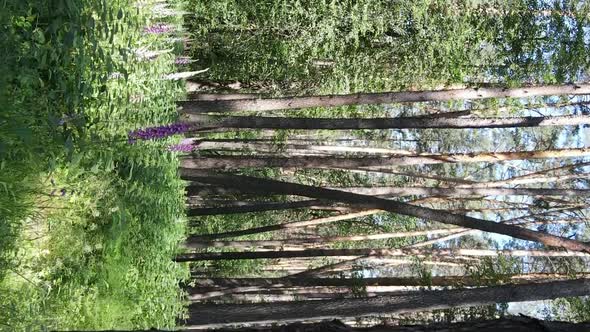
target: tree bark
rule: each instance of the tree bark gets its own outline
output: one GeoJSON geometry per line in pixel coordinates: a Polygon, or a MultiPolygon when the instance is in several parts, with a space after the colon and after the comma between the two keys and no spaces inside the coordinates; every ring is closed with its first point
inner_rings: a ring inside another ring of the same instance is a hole
{"type": "Polygon", "coordinates": [[[316,332],[320,331],[331,332],[451,332],[449,331],[458,332],[584,332],[590,330],[590,323],[578,323],[551,321],[544,321],[524,316],[517,317],[507,317],[495,320],[479,321],[471,321],[451,323],[435,323],[427,325],[408,325],[394,326],[380,325],[372,327],[350,327],[341,322],[336,320],[305,324],[299,323],[294,323],[287,325],[267,327],[246,328],[234,329],[219,329],[214,331],[219,332],[289,332],[293,331],[302,332],[316,332]]]}
{"type": "Polygon", "coordinates": [[[256,212],[272,211],[294,209],[309,208],[328,209],[331,207],[325,201],[319,200],[301,200],[303,201],[281,202],[275,202],[253,203],[249,205],[239,206],[226,206],[216,207],[194,208],[188,210],[187,215],[188,217],[211,215],[221,215],[256,212]]]}
{"type": "Polygon", "coordinates": [[[218,93],[210,93],[196,92],[192,92],[187,94],[187,99],[195,101],[206,101],[229,100],[252,99],[260,98],[263,96],[256,94],[234,93],[224,93],[226,94],[218,93]]]}
{"type": "Polygon", "coordinates": [[[191,169],[224,169],[277,167],[288,168],[329,168],[352,169],[376,167],[404,166],[417,165],[452,163],[497,162],[511,160],[562,158],[569,158],[590,156],[590,148],[581,148],[577,149],[565,149],[534,151],[508,152],[492,152],[472,154],[421,154],[409,156],[367,157],[313,157],[304,156],[284,157],[228,156],[194,157],[182,158],[180,167],[191,169]]]}
{"type": "Polygon", "coordinates": [[[221,324],[290,322],[305,319],[326,319],[355,317],[371,315],[404,313],[424,311],[464,306],[473,306],[504,302],[510,302],[544,300],[562,297],[584,296],[590,294],[590,280],[584,279],[517,285],[508,285],[469,289],[457,289],[425,292],[421,291],[408,293],[400,296],[334,300],[247,304],[236,305],[228,304],[219,305],[203,304],[193,304],[189,306],[189,318],[185,324],[191,327],[207,327],[221,324]]]}
{"type": "MultiPolygon", "coordinates": [[[[341,241],[358,241],[379,240],[395,238],[446,234],[464,231],[464,228],[450,228],[448,229],[442,229],[407,232],[385,233],[376,234],[346,236],[324,237],[313,239],[302,239],[270,240],[217,241],[199,240],[201,238],[213,238],[209,235],[203,235],[189,236],[185,244],[185,248],[192,249],[199,249],[211,247],[224,248],[244,249],[260,247],[274,247],[279,248],[296,246],[311,247],[323,244],[341,241]]],[[[284,229],[286,225],[299,223],[298,222],[276,225],[277,227],[269,230],[263,227],[257,228],[258,231],[251,230],[246,234],[235,235],[236,232],[227,232],[235,234],[227,236],[227,233],[222,233],[224,237],[246,235],[269,231],[284,229]]],[[[222,234],[213,234],[216,238],[220,238],[222,234]]],[[[356,213],[345,215],[343,217],[358,214],[356,213]]],[[[371,214],[373,209],[366,212],[371,214]]],[[[382,212],[379,209],[374,211],[382,212]]]]}
{"type": "Polygon", "coordinates": [[[378,148],[363,146],[344,146],[320,144],[292,144],[280,142],[274,143],[248,143],[226,142],[204,142],[198,139],[193,139],[192,144],[196,149],[201,151],[206,150],[211,150],[228,149],[234,151],[241,151],[245,150],[268,153],[284,153],[288,152],[292,153],[297,152],[330,154],[337,153],[352,153],[375,154],[413,154],[410,151],[385,148],[378,148]]]}
{"type": "Polygon", "coordinates": [[[197,293],[200,289],[207,288],[222,288],[231,287],[237,292],[252,291],[254,290],[241,290],[237,287],[259,287],[253,291],[260,289],[287,288],[296,287],[348,287],[387,286],[477,286],[487,282],[494,282],[497,280],[502,280],[507,282],[520,284],[535,281],[577,278],[586,278],[590,277],[589,273],[584,273],[573,275],[562,273],[526,273],[528,274],[506,275],[497,275],[493,277],[485,277],[480,278],[469,276],[434,276],[429,279],[410,277],[361,278],[333,278],[307,277],[261,278],[196,278],[192,279],[198,286],[185,288],[191,293],[197,293]]]}
{"type": "MultiPolygon", "coordinates": [[[[300,332],[447,332],[451,331],[458,332],[585,332],[590,330],[590,323],[577,323],[550,321],[543,321],[527,317],[521,316],[519,317],[510,317],[493,320],[460,322],[451,324],[439,323],[427,325],[414,325],[392,326],[381,325],[365,328],[356,328],[348,326],[341,322],[336,320],[308,324],[296,323],[285,325],[266,327],[226,328],[211,330],[217,332],[291,332],[295,331],[300,332]]],[[[171,330],[161,330],[151,329],[149,330],[139,330],[127,331],[119,330],[101,331],[104,332],[175,332],[171,330]]],[[[174,331],[180,332],[203,331],[200,329],[194,330],[191,328],[182,328],[174,331]]],[[[87,331],[76,331],[70,330],[66,332],[89,332],[87,331]]]]}
{"type": "Polygon", "coordinates": [[[590,124],[590,115],[576,115],[545,117],[511,117],[477,118],[427,117],[370,118],[297,118],[275,117],[241,116],[231,117],[215,116],[196,114],[183,114],[182,119],[187,122],[192,124],[199,128],[234,128],[267,129],[316,130],[347,130],[372,129],[461,129],[545,127],[552,126],[574,126],[590,124]]]}
{"type": "Polygon", "coordinates": [[[374,214],[383,211],[379,210],[368,210],[366,211],[356,212],[328,217],[312,219],[310,220],[293,222],[259,227],[242,230],[213,234],[194,235],[187,238],[187,247],[192,248],[197,248],[201,246],[197,243],[202,243],[203,240],[208,240],[222,238],[243,236],[248,235],[280,230],[312,226],[344,220],[352,219],[374,214]]]}
{"type": "Polygon", "coordinates": [[[507,196],[515,195],[522,196],[583,196],[585,197],[590,195],[590,190],[586,189],[574,189],[532,188],[505,188],[473,187],[433,188],[435,187],[374,187],[339,187],[330,188],[359,194],[377,196],[393,195],[398,196],[412,196],[416,195],[437,196],[507,196]]]}
{"type": "Polygon", "coordinates": [[[570,251],[527,250],[496,250],[474,249],[423,249],[413,248],[397,249],[375,248],[350,248],[348,249],[316,249],[269,251],[231,252],[210,252],[178,254],[175,259],[176,262],[184,262],[210,260],[264,259],[272,259],[302,257],[353,257],[357,256],[380,257],[410,256],[427,257],[425,256],[446,257],[462,256],[481,257],[496,257],[501,256],[524,257],[590,257],[589,253],[570,251]]]}
{"type": "Polygon", "coordinates": [[[304,196],[314,198],[343,202],[360,209],[379,209],[391,212],[425,219],[453,225],[506,235],[525,240],[538,242],[547,246],[562,247],[568,250],[590,252],[590,244],[534,231],[510,225],[496,223],[476,218],[453,214],[446,212],[375,197],[304,185],[260,178],[244,176],[215,175],[205,172],[187,169],[180,170],[186,176],[203,182],[237,188],[244,188],[255,187],[264,188],[270,193],[304,196]]]}
{"type": "Polygon", "coordinates": [[[179,103],[184,112],[198,113],[203,112],[219,112],[260,111],[294,109],[313,107],[333,107],[351,105],[368,105],[436,101],[462,100],[466,99],[507,98],[525,98],[537,96],[570,95],[579,95],[590,94],[590,84],[574,84],[570,85],[551,85],[516,88],[489,88],[441,90],[429,91],[409,91],[374,93],[363,93],[344,95],[334,95],[312,96],[274,98],[264,99],[219,100],[215,101],[188,101],[179,103]]]}

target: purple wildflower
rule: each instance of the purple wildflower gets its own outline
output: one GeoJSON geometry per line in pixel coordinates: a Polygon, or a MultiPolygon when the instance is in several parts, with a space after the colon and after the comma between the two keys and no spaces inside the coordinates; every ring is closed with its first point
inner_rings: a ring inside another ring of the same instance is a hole
{"type": "Polygon", "coordinates": [[[67,192],[68,191],[64,188],[63,187],[60,191],[62,197],[65,196],[66,196],[67,192]]]}
{"type": "Polygon", "coordinates": [[[144,33],[155,34],[163,34],[168,33],[174,30],[175,29],[171,26],[163,23],[157,23],[155,24],[144,28],[144,33]]]}
{"type": "Polygon", "coordinates": [[[185,56],[180,56],[182,57],[177,57],[175,60],[175,64],[178,65],[185,65],[189,64],[191,59],[190,58],[185,56]]]}
{"type": "Polygon", "coordinates": [[[178,134],[186,133],[194,127],[190,124],[180,122],[167,125],[160,126],[154,127],[149,127],[144,129],[140,129],[129,132],[128,136],[130,145],[134,143],[138,140],[152,140],[157,139],[164,138],[178,134]]]}

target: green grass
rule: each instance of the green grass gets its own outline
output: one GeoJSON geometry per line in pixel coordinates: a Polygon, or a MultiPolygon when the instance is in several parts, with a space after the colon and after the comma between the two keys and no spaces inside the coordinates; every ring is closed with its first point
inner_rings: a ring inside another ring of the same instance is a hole
{"type": "Polygon", "coordinates": [[[177,70],[172,51],[148,62],[135,56],[137,49],[180,49],[162,36],[144,34],[143,27],[161,21],[179,25],[178,18],[152,18],[148,7],[137,8],[128,0],[79,0],[30,1],[8,0],[0,3],[0,107],[0,216],[0,330],[13,331],[48,329],[90,329],[172,327],[184,308],[178,282],[187,274],[185,269],[171,260],[184,236],[184,209],[183,186],[177,175],[178,158],[165,148],[175,140],[127,144],[126,132],[140,127],[171,122],[176,118],[175,103],[182,91],[180,84],[162,79],[164,75],[177,70]]]}

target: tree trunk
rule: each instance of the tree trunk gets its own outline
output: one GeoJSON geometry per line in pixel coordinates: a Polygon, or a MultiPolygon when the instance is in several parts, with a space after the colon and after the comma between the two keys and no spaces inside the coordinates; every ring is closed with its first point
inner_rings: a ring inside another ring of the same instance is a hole
{"type": "Polygon", "coordinates": [[[376,154],[413,154],[410,151],[385,148],[378,148],[363,146],[343,146],[319,144],[291,144],[280,142],[276,143],[253,143],[223,142],[204,142],[198,139],[192,139],[192,144],[198,151],[210,150],[228,149],[234,151],[244,151],[242,150],[270,153],[298,152],[332,154],[335,153],[353,153],[376,154]]]}
{"type": "Polygon", "coordinates": [[[242,230],[213,234],[198,235],[190,236],[187,240],[187,247],[192,248],[196,248],[200,247],[199,243],[202,243],[203,240],[208,240],[220,238],[235,237],[287,229],[312,226],[344,220],[352,219],[374,214],[383,211],[379,210],[368,210],[366,211],[356,212],[328,217],[312,219],[310,220],[293,222],[259,227],[242,230]]]}
{"type": "Polygon", "coordinates": [[[183,169],[180,171],[192,179],[213,184],[237,188],[244,188],[255,187],[264,188],[270,193],[296,195],[342,202],[360,209],[379,209],[391,212],[463,227],[506,235],[524,240],[539,242],[547,246],[562,247],[568,250],[590,252],[590,244],[534,231],[518,227],[460,215],[453,214],[446,212],[375,197],[304,185],[260,178],[244,176],[215,175],[205,172],[183,169]]]}
{"type": "Polygon", "coordinates": [[[458,332],[584,332],[590,330],[590,323],[579,323],[548,321],[544,321],[524,316],[517,317],[507,317],[494,320],[487,320],[471,321],[451,323],[434,323],[427,325],[405,325],[395,326],[381,325],[370,327],[351,327],[337,320],[327,321],[316,323],[303,324],[298,322],[287,325],[267,327],[244,328],[236,329],[217,329],[216,332],[288,332],[292,331],[303,332],[317,332],[321,331],[330,332],[451,332],[449,331],[458,332]]]}
{"type": "MultiPolygon", "coordinates": [[[[546,220],[526,221],[522,222],[522,220],[533,217],[538,217],[544,215],[548,212],[556,212],[553,210],[541,213],[517,217],[506,220],[500,221],[501,224],[523,225],[544,224],[554,223],[557,224],[570,224],[575,221],[569,220],[552,220],[548,221],[546,220]]],[[[453,233],[439,238],[426,241],[409,246],[413,248],[426,246],[441,242],[442,241],[447,241],[465,236],[477,232],[477,230],[469,230],[464,230],[453,233]]],[[[564,208],[559,208],[563,211],[568,211],[584,208],[584,205],[576,206],[564,208]]],[[[583,222],[582,220],[577,222],[583,222]]]]}
{"type": "Polygon", "coordinates": [[[386,286],[455,286],[459,285],[466,286],[477,286],[483,283],[494,282],[500,280],[511,283],[521,284],[536,281],[577,278],[590,278],[590,273],[579,273],[575,274],[563,273],[526,273],[513,275],[510,274],[477,277],[461,275],[462,276],[434,276],[428,279],[412,277],[357,278],[337,278],[303,277],[292,278],[288,277],[282,278],[202,278],[192,279],[201,287],[253,287],[274,288],[297,287],[312,287],[316,286],[331,287],[349,287],[386,286]]]}
{"type": "Polygon", "coordinates": [[[274,117],[243,116],[229,117],[194,114],[184,114],[181,119],[200,128],[239,128],[262,129],[322,130],[347,130],[370,129],[426,129],[430,128],[447,129],[505,128],[545,127],[550,126],[574,126],[590,124],[590,115],[576,115],[545,117],[511,117],[477,118],[429,117],[366,118],[296,118],[274,117]]]}
{"type": "Polygon", "coordinates": [[[562,158],[569,158],[590,156],[590,148],[581,148],[579,149],[566,149],[535,151],[507,152],[467,154],[421,154],[409,156],[369,157],[311,157],[307,156],[279,157],[233,156],[190,157],[181,159],[181,167],[192,169],[224,169],[277,167],[288,168],[329,168],[352,169],[376,167],[406,166],[417,165],[450,163],[497,162],[511,160],[562,158]]]}
{"type": "Polygon", "coordinates": [[[217,112],[262,111],[286,109],[296,109],[312,107],[331,107],[351,105],[367,105],[415,102],[440,101],[494,98],[525,98],[537,96],[570,95],[579,95],[590,94],[590,84],[556,85],[536,86],[520,88],[491,88],[463,89],[428,91],[409,91],[374,93],[363,93],[344,95],[309,96],[260,99],[225,100],[211,101],[188,101],[179,103],[185,112],[197,113],[202,112],[217,112]]]}
{"type": "Polygon", "coordinates": [[[303,201],[281,202],[275,202],[253,203],[249,205],[239,206],[226,206],[216,207],[196,208],[188,209],[187,216],[191,217],[195,216],[216,215],[222,215],[244,213],[258,212],[271,211],[306,208],[330,209],[330,205],[321,200],[301,200],[303,201]]]}
{"type": "Polygon", "coordinates": [[[586,197],[590,195],[590,190],[586,189],[574,189],[532,188],[506,188],[472,187],[435,188],[433,187],[374,187],[346,187],[330,188],[359,194],[377,196],[393,195],[398,196],[412,196],[416,195],[437,196],[509,196],[513,195],[524,196],[573,196],[571,197],[582,196],[586,197]]]}
{"type": "MultiPolygon", "coordinates": [[[[348,326],[341,322],[336,320],[307,324],[303,324],[298,322],[286,325],[267,327],[223,328],[211,330],[213,332],[291,332],[295,331],[300,332],[447,332],[451,331],[458,332],[585,332],[590,330],[590,323],[577,323],[550,321],[543,321],[523,316],[518,317],[510,317],[493,320],[483,321],[473,321],[453,323],[449,324],[441,323],[426,325],[414,325],[392,326],[381,325],[365,328],[356,328],[348,326]]],[[[149,330],[139,330],[127,331],[119,330],[101,331],[104,332],[174,332],[169,330],[161,330],[151,329],[149,330]]],[[[181,328],[175,332],[203,331],[200,329],[197,330],[181,328]]],[[[79,331],[69,330],[66,332],[89,332],[87,331],[79,331]]]]}
{"type": "MultiPolygon", "coordinates": [[[[361,278],[327,278],[311,277],[259,278],[195,278],[191,280],[198,286],[185,288],[189,294],[203,294],[202,289],[209,289],[230,288],[235,293],[260,291],[269,289],[303,287],[334,287],[359,288],[373,286],[468,286],[480,286],[485,284],[498,282],[498,280],[514,284],[519,284],[560,279],[569,279],[574,276],[570,274],[550,273],[530,273],[515,275],[497,275],[488,278],[484,277],[479,278],[470,276],[435,276],[428,279],[412,277],[361,278]]],[[[574,275],[578,278],[589,278],[588,273],[574,275]]]]}
{"type": "MultiPolygon", "coordinates": [[[[272,240],[216,241],[198,240],[201,238],[212,238],[211,235],[203,235],[189,236],[184,247],[192,249],[199,249],[211,247],[224,248],[244,249],[262,247],[275,247],[278,249],[285,247],[301,246],[308,248],[323,244],[341,241],[362,241],[421,236],[446,234],[464,231],[464,228],[450,228],[446,229],[429,230],[408,232],[385,233],[364,235],[322,237],[311,239],[302,239],[272,240]]],[[[234,234],[240,231],[224,233],[223,237],[246,235],[269,231],[284,229],[286,225],[292,225],[300,222],[295,222],[272,226],[284,226],[271,229],[267,229],[263,227],[256,228],[257,232],[250,228],[249,233],[236,235],[234,234]],[[234,233],[232,236],[227,233],[234,233]]],[[[343,217],[354,215],[360,213],[353,213],[341,216],[343,217]]],[[[220,238],[222,234],[212,234],[216,238],[220,238]]],[[[365,213],[370,213],[374,211],[382,212],[379,210],[370,210],[365,213]]]]}
{"type": "Polygon", "coordinates": [[[225,304],[221,305],[201,304],[192,304],[189,308],[189,318],[185,324],[192,327],[208,327],[220,324],[239,323],[265,323],[288,322],[306,319],[321,319],[348,318],[371,315],[407,313],[450,308],[464,306],[473,306],[505,302],[545,300],[563,297],[584,296],[590,294],[590,280],[584,279],[518,285],[508,285],[469,289],[457,289],[437,291],[425,291],[412,292],[400,296],[318,301],[309,301],[274,303],[244,304],[239,305],[225,304]]]}
{"type": "Polygon", "coordinates": [[[192,92],[187,95],[188,100],[199,101],[206,101],[229,100],[252,99],[261,98],[261,96],[257,94],[232,93],[220,94],[212,93],[192,92]]]}
{"type": "Polygon", "coordinates": [[[353,249],[316,249],[294,250],[270,251],[232,252],[218,252],[192,253],[180,254],[176,256],[175,261],[180,262],[211,260],[259,259],[272,259],[302,257],[329,257],[333,256],[344,257],[364,256],[375,257],[412,256],[425,257],[429,256],[442,257],[467,256],[478,257],[494,257],[501,256],[524,257],[590,257],[589,253],[570,251],[525,250],[496,250],[474,249],[421,249],[415,248],[397,249],[375,248],[355,248],[353,249]]]}

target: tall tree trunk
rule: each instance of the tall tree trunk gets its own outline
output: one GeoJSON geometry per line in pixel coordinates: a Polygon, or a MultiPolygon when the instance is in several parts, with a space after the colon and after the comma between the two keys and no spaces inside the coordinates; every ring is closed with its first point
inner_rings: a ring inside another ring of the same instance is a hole
{"type": "Polygon", "coordinates": [[[182,169],[181,171],[186,176],[199,181],[236,188],[245,188],[254,187],[265,188],[269,193],[293,195],[343,202],[360,209],[379,209],[391,212],[463,227],[501,234],[525,240],[538,242],[547,246],[562,247],[569,250],[590,252],[590,244],[534,231],[515,226],[495,223],[490,221],[454,214],[446,212],[375,197],[304,185],[273,180],[244,176],[215,175],[195,170],[182,169]]]}
{"type": "Polygon", "coordinates": [[[568,251],[528,250],[496,250],[474,249],[420,249],[416,248],[396,249],[372,248],[351,248],[347,249],[315,249],[271,251],[229,252],[215,252],[193,253],[180,254],[176,256],[175,261],[180,262],[212,260],[258,259],[272,259],[302,257],[329,257],[333,256],[344,257],[364,256],[375,257],[414,256],[423,257],[429,256],[442,257],[471,256],[474,257],[496,257],[502,255],[516,257],[590,257],[590,254],[582,252],[568,251]]]}
{"type": "Polygon", "coordinates": [[[228,149],[232,151],[240,151],[247,150],[259,152],[270,153],[278,152],[283,153],[289,152],[290,153],[298,152],[331,154],[336,153],[352,153],[375,154],[413,154],[410,151],[385,148],[378,148],[362,146],[343,146],[319,144],[314,145],[310,144],[299,144],[267,143],[246,143],[224,142],[203,142],[198,139],[192,139],[191,144],[197,149],[201,151],[206,150],[211,150],[228,149]]]}
{"type": "Polygon", "coordinates": [[[526,273],[528,274],[506,275],[496,275],[492,277],[454,276],[434,276],[429,279],[410,277],[361,278],[331,278],[307,277],[261,278],[196,278],[191,280],[198,286],[194,287],[188,287],[189,293],[194,293],[199,291],[199,289],[222,288],[232,287],[237,292],[245,292],[256,291],[260,289],[285,288],[298,287],[345,287],[390,286],[476,286],[501,280],[511,283],[521,284],[536,281],[563,279],[570,279],[571,277],[584,278],[590,277],[590,274],[584,273],[573,275],[562,273],[526,273]],[[249,287],[258,287],[253,290],[249,287]],[[244,287],[244,289],[238,289],[238,287],[244,287]]]}
{"type": "Polygon", "coordinates": [[[472,154],[423,154],[408,156],[370,157],[318,157],[298,156],[285,158],[279,157],[231,156],[192,157],[181,159],[182,168],[197,169],[223,169],[276,167],[289,168],[325,168],[356,169],[360,168],[402,166],[451,163],[495,162],[511,160],[562,158],[569,158],[590,156],[590,148],[580,148],[578,149],[565,149],[534,151],[508,152],[492,152],[472,154]]]}
{"type": "Polygon", "coordinates": [[[194,114],[184,114],[181,119],[201,128],[239,128],[262,129],[322,130],[388,129],[425,129],[429,128],[448,129],[502,128],[516,128],[558,126],[574,126],[590,124],[590,115],[576,115],[545,117],[516,117],[474,118],[442,117],[425,117],[421,116],[413,117],[379,118],[297,118],[275,117],[241,116],[229,117],[194,114]]]}
{"type": "Polygon", "coordinates": [[[522,196],[583,196],[585,197],[590,195],[590,190],[586,189],[574,189],[532,188],[505,188],[471,187],[436,188],[432,187],[339,187],[330,188],[359,194],[377,196],[391,195],[400,196],[427,195],[425,196],[509,196],[513,195],[522,196]]]}
{"type": "Polygon", "coordinates": [[[262,111],[286,109],[296,109],[312,107],[331,107],[351,105],[364,105],[387,104],[411,102],[444,101],[455,100],[495,98],[525,98],[537,96],[570,95],[579,95],[590,94],[590,84],[573,84],[571,85],[550,85],[519,88],[487,88],[426,91],[409,91],[374,93],[363,93],[344,95],[334,95],[312,96],[274,98],[264,99],[221,100],[217,101],[195,101],[179,102],[185,112],[234,112],[251,110],[252,111],[262,111]]]}
{"type": "Polygon", "coordinates": [[[428,325],[412,325],[394,326],[380,325],[372,327],[364,327],[356,328],[348,326],[341,322],[336,320],[308,324],[294,323],[289,325],[257,328],[229,329],[224,329],[216,330],[216,332],[284,332],[288,331],[309,332],[325,331],[352,332],[447,332],[451,331],[460,332],[584,332],[590,329],[590,323],[579,323],[548,321],[543,321],[523,316],[518,317],[509,317],[485,321],[474,321],[450,323],[435,323],[428,325]]]}
{"type": "Polygon", "coordinates": [[[188,210],[187,214],[189,217],[211,215],[220,215],[244,213],[257,212],[271,211],[306,208],[329,209],[332,207],[324,201],[320,200],[301,200],[303,201],[281,202],[274,202],[252,203],[251,205],[237,206],[206,207],[200,208],[193,208],[188,210]]]}
{"type": "Polygon", "coordinates": [[[231,305],[193,304],[189,306],[189,318],[186,322],[187,326],[204,327],[220,324],[255,322],[260,323],[268,323],[294,321],[305,319],[326,319],[355,317],[371,315],[406,313],[465,306],[473,306],[503,302],[546,300],[562,297],[584,296],[590,293],[590,281],[586,279],[573,280],[519,285],[508,285],[469,289],[457,289],[425,292],[421,291],[408,293],[400,296],[318,301],[309,301],[231,305]]]}
{"type": "MultiPolygon", "coordinates": [[[[453,323],[449,324],[439,323],[427,325],[414,325],[392,326],[379,325],[372,327],[355,328],[348,326],[341,322],[336,320],[308,324],[296,323],[285,325],[266,327],[222,328],[211,330],[213,332],[286,332],[290,331],[305,332],[423,332],[447,332],[451,331],[460,332],[585,332],[590,330],[590,323],[577,323],[550,321],[543,321],[523,316],[517,317],[508,317],[494,320],[482,321],[473,321],[453,323]]],[[[130,331],[119,330],[101,331],[104,332],[175,332],[169,330],[161,330],[151,329],[149,330],[136,330],[130,331]]],[[[188,332],[197,330],[180,328],[177,332],[188,332]]],[[[66,332],[89,332],[87,331],[79,331],[69,330],[66,332]]]]}
{"type": "MultiPolygon", "coordinates": [[[[275,240],[212,241],[198,239],[203,238],[211,238],[211,235],[203,235],[189,236],[184,247],[192,249],[198,249],[212,247],[225,248],[244,249],[262,247],[274,247],[278,249],[288,247],[299,246],[309,248],[320,245],[330,243],[341,241],[362,241],[421,236],[446,234],[464,231],[464,228],[451,228],[447,229],[442,229],[406,232],[385,233],[365,235],[342,236],[299,239],[275,240]]],[[[271,229],[260,227],[255,233],[260,233],[260,231],[272,231],[287,228],[285,227],[278,227],[271,229]]],[[[234,231],[234,235],[230,235],[226,233],[223,237],[236,236],[234,231]]],[[[212,234],[217,238],[221,237],[221,234],[212,234]]],[[[292,223],[288,223],[275,226],[285,226],[292,223]]],[[[251,228],[248,232],[254,232],[251,228]]],[[[374,210],[371,210],[367,213],[370,213],[374,210]]],[[[381,212],[379,209],[375,211],[381,212]]],[[[353,212],[351,215],[357,214],[353,212]]]]}
{"type": "Polygon", "coordinates": [[[328,331],[341,332],[448,332],[452,331],[457,332],[584,332],[590,330],[590,323],[579,323],[548,321],[544,321],[524,316],[517,317],[508,317],[492,320],[482,321],[484,320],[450,323],[434,323],[427,325],[404,325],[396,326],[380,325],[372,327],[350,327],[337,320],[327,321],[316,323],[303,324],[299,322],[280,326],[231,329],[219,329],[214,331],[219,332],[285,332],[289,331],[308,332],[328,331]]]}
{"type": "Polygon", "coordinates": [[[210,93],[196,92],[192,92],[187,95],[188,100],[199,101],[206,101],[229,100],[252,99],[260,98],[263,96],[256,94],[234,93],[227,93],[223,94],[219,93],[210,93]]]}
{"type": "Polygon", "coordinates": [[[383,211],[379,210],[366,210],[368,211],[355,212],[346,214],[314,219],[273,225],[257,227],[243,230],[233,231],[221,233],[190,236],[187,240],[187,247],[192,248],[200,247],[199,243],[202,243],[203,240],[208,240],[220,238],[235,237],[274,231],[296,228],[312,226],[344,220],[352,219],[374,214],[383,211]]]}

